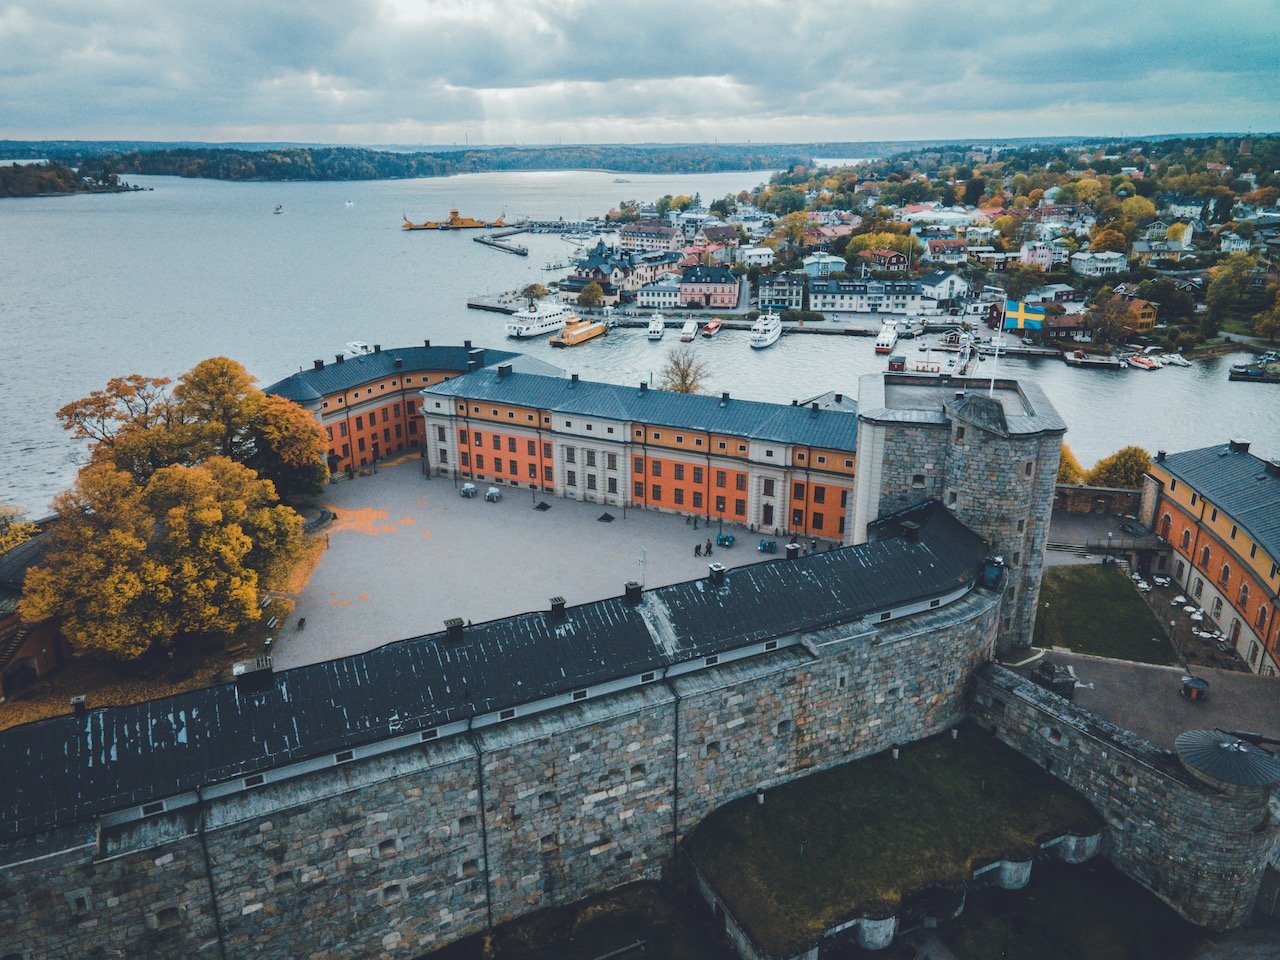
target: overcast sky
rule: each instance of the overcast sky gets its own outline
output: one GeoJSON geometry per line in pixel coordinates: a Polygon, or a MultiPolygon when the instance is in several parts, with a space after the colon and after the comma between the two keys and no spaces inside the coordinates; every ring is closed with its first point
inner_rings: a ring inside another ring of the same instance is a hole
{"type": "Polygon", "coordinates": [[[1275,0],[1100,0],[957,2],[950,0],[637,0],[37,0],[0,0],[0,138],[287,140],[345,143],[473,143],[908,139],[1280,129],[1280,4],[1275,0]]]}

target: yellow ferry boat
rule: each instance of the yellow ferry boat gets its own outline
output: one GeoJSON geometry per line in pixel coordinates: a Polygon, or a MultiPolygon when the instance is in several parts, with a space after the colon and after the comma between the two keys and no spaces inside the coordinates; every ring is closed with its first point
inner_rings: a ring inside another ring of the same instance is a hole
{"type": "Polygon", "coordinates": [[[549,342],[552,347],[566,347],[575,346],[602,335],[607,331],[604,323],[598,320],[585,320],[574,316],[565,323],[560,333],[552,337],[549,342]]]}
{"type": "Polygon", "coordinates": [[[508,226],[502,216],[491,222],[462,217],[457,209],[452,209],[448,219],[443,221],[428,221],[420,223],[411,222],[405,215],[402,228],[406,230],[442,230],[498,228],[508,226]]]}

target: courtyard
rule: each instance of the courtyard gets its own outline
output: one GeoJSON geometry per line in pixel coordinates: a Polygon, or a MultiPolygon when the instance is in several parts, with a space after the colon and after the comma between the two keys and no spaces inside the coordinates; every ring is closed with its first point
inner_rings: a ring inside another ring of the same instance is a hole
{"type": "Polygon", "coordinates": [[[452,477],[423,478],[416,455],[380,464],[378,473],[329,486],[323,502],[336,516],[320,535],[328,537],[328,546],[297,600],[297,608],[275,638],[273,654],[277,670],[363,652],[389,642],[443,630],[445,620],[455,617],[477,623],[547,607],[550,597],[563,596],[569,606],[620,595],[629,579],[654,587],[706,576],[708,562],[737,566],[783,557],[786,538],[777,538],[778,554],[770,555],[757,551],[759,538],[744,527],[725,524],[722,531],[737,538],[732,548],[715,548],[710,560],[693,552],[722,529],[716,522],[695,528],[679,515],[568,500],[525,489],[502,487],[503,498],[495,503],[482,498],[488,484],[479,484],[480,497],[462,498],[452,477]],[[305,630],[295,626],[304,617],[305,630]]]}

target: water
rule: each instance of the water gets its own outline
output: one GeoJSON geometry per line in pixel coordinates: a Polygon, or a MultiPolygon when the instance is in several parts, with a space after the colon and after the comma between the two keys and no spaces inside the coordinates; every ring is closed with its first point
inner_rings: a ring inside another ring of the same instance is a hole
{"type": "MultiPolygon", "coordinates": [[[[205,357],[222,354],[237,358],[265,385],[340,349],[350,339],[390,345],[471,340],[478,345],[503,345],[503,316],[466,310],[466,298],[554,278],[540,267],[570,251],[569,243],[552,235],[521,236],[531,255],[524,259],[475,245],[470,234],[400,231],[401,214],[416,220],[444,217],[451,207],[476,218],[579,218],[603,213],[620,201],[699,192],[706,201],[753,186],[764,177],[758,171],[681,177],[630,174],[624,184],[602,171],[486,174],[439,179],[353,183],[228,183],[155,177],[135,178],[153,192],[2,201],[0,209],[0,326],[6,346],[0,358],[0,499],[43,513],[54,495],[71,484],[83,452],[57,425],[55,410],[126,372],[175,377],[205,357]]],[[[1235,356],[1149,373],[1076,370],[1056,361],[1000,360],[1000,373],[1038,380],[1071,427],[1067,440],[1085,465],[1129,442],[1177,451],[1244,434],[1260,452],[1280,456],[1280,386],[1228,383],[1226,369],[1235,356]]],[[[783,402],[832,389],[855,394],[858,375],[885,369],[869,339],[788,335],[767,351],[751,351],[744,333],[728,331],[695,347],[710,369],[707,390],[783,402]]],[[[524,343],[518,348],[591,378],[634,383],[656,375],[673,338],[650,344],[641,330],[617,331],[572,351],[554,351],[544,342],[524,343]]]]}

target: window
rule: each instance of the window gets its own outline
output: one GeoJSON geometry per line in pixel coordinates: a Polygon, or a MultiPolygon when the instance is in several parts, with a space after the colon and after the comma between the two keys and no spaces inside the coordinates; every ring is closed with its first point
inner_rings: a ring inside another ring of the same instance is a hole
{"type": "Polygon", "coordinates": [[[816,504],[821,504],[825,502],[825,487],[818,485],[814,485],[813,490],[813,502],[816,504]]]}
{"type": "Polygon", "coordinates": [[[589,467],[596,467],[596,452],[593,450],[586,450],[586,465],[589,467]]]}
{"type": "Polygon", "coordinates": [[[335,764],[340,764],[352,761],[354,758],[353,751],[349,750],[341,751],[334,755],[334,760],[335,764]]]}
{"type": "Polygon", "coordinates": [[[264,776],[261,774],[254,774],[243,778],[243,787],[250,788],[262,785],[264,781],[264,776]]]}
{"type": "Polygon", "coordinates": [[[734,512],[735,516],[742,517],[746,517],[746,503],[745,499],[737,498],[735,502],[734,512]]]}
{"type": "Polygon", "coordinates": [[[513,476],[518,476],[518,466],[516,460],[508,460],[508,469],[509,473],[513,476]]]}
{"type": "Polygon", "coordinates": [[[849,492],[847,489],[843,489],[841,492],[840,504],[841,508],[846,508],[848,505],[848,500],[849,492]]]}
{"type": "Polygon", "coordinates": [[[701,509],[703,505],[703,494],[699,491],[695,491],[693,494],[693,505],[695,509],[701,509]]]}
{"type": "Polygon", "coordinates": [[[530,480],[537,480],[537,466],[533,463],[529,463],[527,466],[528,472],[528,476],[530,480]]]}
{"type": "Polygon", "coordinates": [[[662,490],[661,486],[656,484],[651,486],[651,499],[656,500],[661,500],[662,496],[662,490]]]}
{"type": "Polygon", "coordinates": [[[460,455],[461,466],[466,467],[470,466],[470,455],[466,452],[462,452],[460,455]]]}
{"type": "Polygon", "coordinates": [[[705,658],[705,665],[709,667],[719,664],[719,655],[713,655],[705,658]]]}
{"type": "Polygon", "coordinates": [[[651,462],[651,474],[655,477],[662,477],[662,463],[658,459],[651,462]]]}
{"type": "Polygon", "coordinates": [[[1170,484],[1170,491],[1173,492],[1177,490],[1177,479],[1171,479],[1170,484]]]}
{"type": "Polygon", "coordinates": [[[544,466],[543,471],[543,482],[550,485],[553,481],[553,468],[550,466],[544,466]]]}
{"type": "Polygon", "coordinates": [[[676,487],[673,492],[674,503],[677,505],[683,505],[685,501],[684,496],[684,488],[676,487]]]}
{"type": "Polygon", "coordinates": [[[633,465],[633,472],[639,474],[644,472],[643,458],[635,457],[633,465]]]}
{"type": "Polygon", "coordinates": [[[510,435],[507,439],[507,449],[509,453],[515,453],[517,450],[517,442],[516,437],[510,435]]]}
{"type": "Polygon", "coordinates": [[[1033,464],[1031,461],[1027,461],[1024,465],[1024,477],[1029,478],[1032,476],[1033,468],[1033,464]]]}
{"type": "Polygon", "coordinates": [[[638,481],[634,483],[634,496],[638,499],[644,499],[644,484],[638,481]]]}
{"type": "Polygon", "coordinates": [[[608,453],[606,456],[606,466],[608,470],[617,470],[617,455],[613,453],[608,453]]]}
{"type": "Polygon", "coordinates": [[[1238,606],[1243,611],[1247,610],[1250,593],[1248,583],[1241,585],[1238,597],[1238,606]]]}
{"type": "Polygon", "coordinates": [[[1191,505],[1194,506],[1198,503],[1198,495],[1195,493],[1191,493],[1191,505]]]}
{"type": "Polygon", "coordinates": [[[572,700],[575,702],[587,699],[587,690],[577,690],[572,693],[572,700]]]}
{"type": "Polygon", "coordinates": [[[566,473],[566,487],[576,487],[576,471],[572,470],[568,470],[566,473]]]}
{"type": "Polygon", "coordinates": [[[1020,533],[1024,533],[1026,520],[1019,520],[1017,523],[1017,531],[1020,533]]]}
{"type": "Polygon", "coordinates": [[[568,463],[576,463],[576,452],[574,447],[565,447],[565,461],[568,463]]]}
{"type": "Polygon", "coordinates": [[[586,478],[586,488],[593,491],[597,489],[597,478],[595,474],[588,474],[586,478]]]}
{"type": "Polygon", "coordinates": [[[1221,597],[1215,597],[1212,606],[1212,616],[1216,621],[1220,616],[1222,611],[1223,605],[1221,597]]]}
{"type": "Polygon", "coordinates": [[[792,527],[798,529],[803,525],[803,511],[800,509],[794,509],[792,516],[792,527]]]}
{"type": "Polygon", "coordinates": [[[747,479],[746,474],[740,473],[735,475],[735,489],[740,492],[745,492],[747,488],[747,479]]]}
{"type": "Polygon", "coordinates": [[[389,413],[388,408],[384,407],[381,410],[381,419],[384,424],[388,421],[389,413]]]}
{"type": "Polygon", "coordinates": [[[608,477],[606,480],[606,491],[610,494],[617,494],[618,490],[618,483],[616,478],[612,477],[608,477]]]}
{"type": "Polygon", "coordinates": [[[706,747],[706,756],[714,756],[722,754],[722,743],[718,741],[710,741],[706,747]]]}
{"type": "Polygon", "coordinates": [[[499,718],[501,720],[509,720],[514,718],[516,714],[515,708],[508,708],[500,711],[499,718]]]}
{"type": "Polygon", "coordinates": [[[955,441],[958,443],[962,443],[965,438],[965,429],[962,425],[956,428],[955,437],[955,441]]]}
{"type": "Polygon", "coordinates": [[[494,469],[496,473],[503,473],[503,460],[499,457],[494,457],[494,469]]]}
{"type": "Polygon", "coordinates": [[[398,845],[396,839],[385,839],[379,843],[378,848],[379,856],[383,858],[394,857],[398,852],[398,845]]]}
{"type": "Polygon", "coordinates": [[[181,914],[177,907],[170,906],[163,908],[156,913],[156,927],[161,930],[170,929],[177,926],[181,923],[181,914]]]}
{"type": "Polygon", "coordinates": [[[141,815],[145,817],[164,812],[165,806],[164,801],[155,801],[141,805],[141,815]]]}
{"type": "Polygon", "coordinates": [[[769,652],[777,649],[778,643],[776,640],[765,641],[764,650],[767,652],[769,652]]]}
{"type": "Polygon", "coordinates": [[[723,489],[727,487],[727,472],[722,470],[717,470],[715,478],[715,486],[720,489],[723,489]]]}
{"type": "Polygon", "coordinates": [[[1193,589],[1193,593],[1196,597],[1200,597],[1202,595],[1203,587],[1203,582],[1200,578],[1196,578],[1193,589]]]}
{"type": "Polygon", "coordinates": [[[1210,562],[1210,548],[1206,545],[1201,551],[1200,566],[1203,568],[1207,568],[1210,562]]]}
{"type": "Polygon", "coordinates": [[[821,530],[823,527],[823,514],[815,512],[812,515],[811,527],[815,530],[821,530]]]}
{"type": "Polygon", "coordinates": [[[492,446],[494,450],[502,450],[502,436],[496,433],[492,435],[492,446]]]}
{"type": "Polygon", "coordinates": [[[656,674],[653,672],[646,672],[641,674],[640,681],[642,683],[648,683],[654,681],[656,674]]]}
{"type": "Polygon", "coordinates": [[[773,497],[775,494],[775,481],[771,478],[766,478],[763,481],[762,495],[768,497],[773,497]]]}
{"type": "Polygon", "coordinates": [[[464,879],[479,874],[479,863],[478,859],[470,859],[463,862],[461,869],[461,875],[464,879]]]}
{"type": "Polygon", "coordinates": [[[717,513],[724,513],[726,509],[726,498],[723,496],[715,496],[715,509],[717,513]]]}
{"type": "Polygon", "coordinates": [[[1181,548],[1184,550],[1189,550],[1191,538],[1191,533],[1189,529],[1183,529],[1181,536],[1181,548]]]}
{"type": "Polygon", "coordinates": [[[1230,570],[1229,565],[1223,563],[1219,578],[1219,583],[1224,587],[1228,585],[1230,577],[1230,570]]]}
{"type": "Polygon", "coordinates": [[[684,475],[685,469],[683,464],[676,463],[673,468],[674,474],[674,478],[678,481],[684,480],[684,475]]]}
{"type": "Polygon", "coordinates": [[[1233,524],[1230,531],[1230,539],[1236,539],[1237,531],[1238,530],[1237,525],[1233,524]]]}
{"type": "Polygon", "coordinates": [[[446,432],[444,427],[438,425],[436,429],[437,437],[437,441],[444,442],[446,439],[446,432]]]}
{"type": "Polygon", "coordinates": [[[702,484],[704,479],[703,471],[702,467],[695,466],[693,469],[693,482],[696,484],[702,484]]]}
{"type": "Polygon", "coordinates": [[[793,484],[793,500],[803,500],[805,497],[805,485],[799,481],[793,484]]]}
{"type": "Polygon", "coordinates": [[[776,735],[780,737],[788,735],[791,733],[793,726],[792,721],[788,719],[780,720],[776,727],[776,735]]]}
{"type": "Polygon", "coordinates": [[[339,436],[347,436],[348,432],[347,425],[345,421],[339,423],[339,436]]]}
{"type": "Polygon", "coordinates": [[[1267,607],[1260,605],[1255,618],[1255,625],[1259,631],[1263,631],[1266,627],[1267,615],[1267,607]]]}
{"type": "Polygon", "coordinates": [[[1211,519],[1210,517],[1211,522],[1216,522],[1218,515],[1218,510],[1216,507],[1211,510],[1211,519]]]}
{"type": "Polygon", "coordinates": [[[357,430],[362,430],[364,426],[363,419],[363,415],[357,415],[355,419],[356,427],[357,430]]]}
{"type": "Polygon", "coordinates": [[[913,488],[919,489],[925,487],[925,474],[913,474],[911,484],[913,488]]]}

